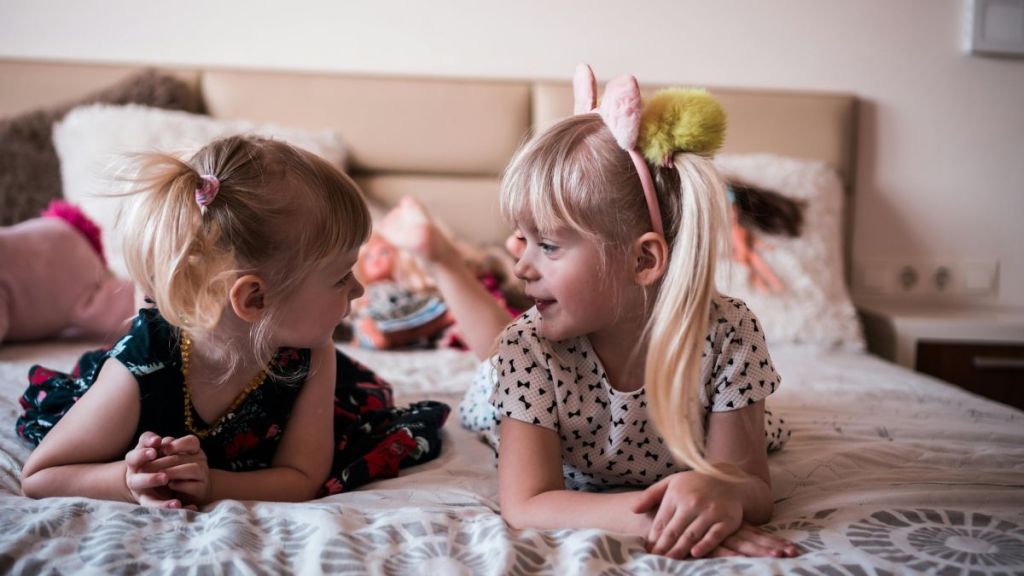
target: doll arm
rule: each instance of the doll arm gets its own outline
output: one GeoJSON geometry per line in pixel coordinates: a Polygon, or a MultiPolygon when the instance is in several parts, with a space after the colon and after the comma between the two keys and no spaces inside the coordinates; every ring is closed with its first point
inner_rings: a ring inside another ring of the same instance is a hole
{"type": "Polygon", "coordinates": [[[741,221],[737,214],[737,210],[734,204],[730,204],[731,242],[733,260],[744,266],[748,269],[752,285],[759,291],[768,292],[781,292],[784,287],[774,272],[761,258],[757,250],[761,244],[753,234],[741,221]]]}
{"type": "Polygon", "coordinates": [[[333,342],[326,341],[312,351],[311,372],[297,399],[270,467],[262,470],[243,472],[233,472],[215,469],[210,471],[208,500],[197,504],[224,499],[277,501],[304,501],[313,499],[326,479],[332,462],[334,390],[337,367],[333,342]]]}
{"type": "Polygon", "coordinates": [[[133,375],[118,361],[108,360],[103,366],[94,384],[70,409],[46,436],[29,457],[22,470],[22,490],[26,496],[37,498],[56,496],[83,496],[102,499],[137,502],[126,484],[127,465],[124,458],[132,442],[139,415],[139,390],[133,375]]]}

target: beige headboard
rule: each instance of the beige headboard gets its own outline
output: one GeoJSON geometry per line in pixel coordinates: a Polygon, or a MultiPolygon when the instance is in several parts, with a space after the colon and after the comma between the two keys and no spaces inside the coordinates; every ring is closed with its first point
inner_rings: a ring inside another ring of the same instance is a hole
{"type": "MultiPolygon", "coordinates": [[[[421,198],[460,238],[498,242],[508,233],[497,212],[497,188],[501,171],[523,138],[571,113],[571,87],[566,83],[367,76],[222,69],[174,69],[174,73],[196,86],[208,112],[215,117],[244,118],[286,125],[336,129],[350,146],[350,170],[372,198],[386,205],[409,193],[421,198]]],[[[822,161],[837,169],[850,190],[855,148],[856,100],[852,95],[711,88],[729,114],[725,152],[768,152],[822,161]]],[[[112,83],[140,67],[87,64],[0,60],[0,118],[42,106],[61,103],[112,83]]],[[[644,87],[645,94],[657,87],[644,87]]]]}

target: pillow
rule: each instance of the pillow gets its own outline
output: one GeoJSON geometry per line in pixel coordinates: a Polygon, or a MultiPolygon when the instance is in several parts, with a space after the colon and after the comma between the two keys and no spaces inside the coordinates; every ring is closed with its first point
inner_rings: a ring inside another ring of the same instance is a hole
{"type": "Polygon", "coordinates": [[[0,120],[0,226],[8,226],[27,219],[37,217],[50,201],[62,197],[58,158],[52,142],[51,133],[53,123],[61,118],[71,109],[81,104],[101,102],[122,104],[135,103],[170,109],[196,111],[200,107],[197,92],[181,79],[152,70],[145,70],[130,76],[109,88],[89,95],[75,102],[60,106],[32,111],[11,118],[0,120]]]}
{"type": "Polygon", "coordinates": [[[312,131],[257,124],[241,120],[220,120],[211,117],[134,105],[120,106],[93,105],[76,108],[54,127],[53,139],[60,161],[60,169],[65,199],[76,204],[101,227],[104,235],[104,244],[111,269],[119,276],[128,277],[123,258],[122,239],[115,228],[117,216],[123,197],[110,196],[124,187],[116,178],[117,172],[131,153],[159,151],[187,157],[206,144],[218,138],[232,134],[251,133],[279,139],[317,154],[341,169],[345,164],[345,149],[338,135],[330,131],[312,131]]]}
{"type": "Polygon", "coordinates": [[[754,233],[763,245],[756,251],[782,282],[782,292],[770,292],[754,289],[748,268],[722,258],[718,276],[719,288],[723,293],[743,299],[761,320],[768,342],[807,343],[863,349],[864,342],[860,325],[844,281],[842,240],[843,218],[843,190],[838,175],[825,164],[765,154],[721,154],[714,162],[726,180],[770,190],[804,203],[803,228],[800,235],[795,238],[754,233]]]}

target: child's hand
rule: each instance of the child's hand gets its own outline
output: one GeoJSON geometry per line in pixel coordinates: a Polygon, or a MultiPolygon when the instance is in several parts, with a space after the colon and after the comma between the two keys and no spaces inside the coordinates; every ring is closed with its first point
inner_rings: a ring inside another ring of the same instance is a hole
{"type": "Polygon", "coordinates": [[[439,229],[425,209],[414,197],[406,196],[401,199],[396,207],[390,211],[378,225],[376,231],[393,245],[408,251],[429,262],[439,262],[459,257],[457,250],[448,237],[439,229]]]}
{"type": "Polygon", "coordinates": [[[679,559],[689,556],[700,557],[712,551],[739,529],[743,518],[743,506],[732,484],[695,472],[680,472],[672,475],[647,488],[633,508],[634,513],[643,514],[658,508],[647,537],[648,552],[679,559]]]}
{"type": "Polygon", "coordinates": [[[188,509],[197,510],[198,506],[207,503],[210,499],[211,489],[210,472],[205,453],[202,449],[198,438],[194,434],[178,438],[165,437],[160,444],[159,453],[160,457],[151,463],[150,467],[162,470],[168,480],[167,486],[187,504],[188,509]]]}
{"type": "Polygon", "coordinates": [[[764,557],[768,556],[782,558],[795,557],[800,555],[800,550],[796,545],[789,541],[770,534],[750,524],[744,522],[738,530],[726,539],[707,556],[714,557],[744,556],[753,557],[764,557]]]}
{"type": "Polygon", "coordinates": [[[161,437],[148,431],[141,434],[137,446],[125,455],[126,467],[126,475],[125,480],[129,491],[137,503],[144,506],[175,508],[181,508],[182,504],[174,495],[168,486],[169,478],[162,468],[152,466],[158,457],[162,441],[161,437]]]}

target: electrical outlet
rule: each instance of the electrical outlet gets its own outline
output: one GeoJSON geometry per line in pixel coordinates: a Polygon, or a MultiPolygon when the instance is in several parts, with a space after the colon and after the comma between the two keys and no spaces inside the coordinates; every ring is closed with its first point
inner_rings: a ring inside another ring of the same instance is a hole
{"type": "Polygon", "coordinates": [[[969,297],[990,296],[996,293],[998,262],[981,260],[971,261],[933,261],[928,264],[926,282],[923,293],[936,296],[969,297]]]}
{"type": "Polygon", "coordinates": [[[907,293],[912,292],[919,289],[920,281],[920,275],[918,271],[918,268],[911,264],[904,264],[899,268],[898,285],[902,292],[907,293]]]}
{"type": "Polygon", "coordinates": [[[923,285],[922,293],[934,295],[952,295],[961,291],[958,290],[961,278],[956,265],[946,262],[930,262],[925,265],[926,275],[924,287],[923,285]]]}
{"type": "Polygon", "coordinates": [[[863,260],[855,267],[854,290],[866,295],[885,295],[897,297],[921,297],[940,300],[991,296],[996,293],[998,274],[998,262],[991,260],[945,260],[925,258],[908,258],[904,259],[893,259],[863,260]]]}

